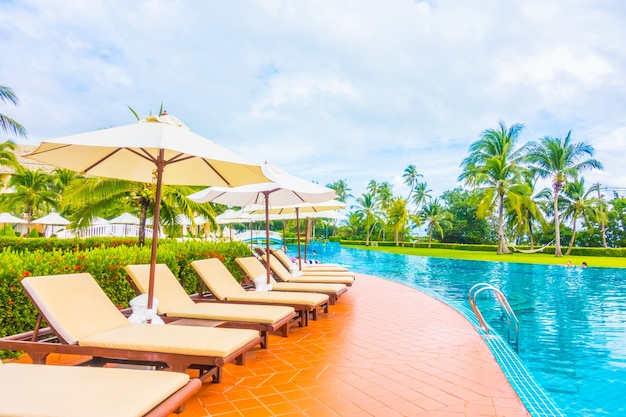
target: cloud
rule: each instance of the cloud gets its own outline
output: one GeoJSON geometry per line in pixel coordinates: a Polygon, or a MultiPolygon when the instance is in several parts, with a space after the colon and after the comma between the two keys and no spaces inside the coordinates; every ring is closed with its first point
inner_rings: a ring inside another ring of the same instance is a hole
{"type": "Polygon", "coordinates": [[[33,0],[4,3],[0,14],[0,84],[12,86],[22,101],[19,107],[1,106],[0,111],[20,121],[30,132],[29,142],[134,122],[127,105],[145,116],[162,105],[196,131],[260,163],[265,160],[324,184],[345,178],[355,194],[362,193],[370,179],[392,182],[398,194],[407,194],[400,179],[405,167],[414,163],[436,195],[458,185],[459,165],[470,145],[487,128],[496,127],[498,122],[526,124],[521,142],[546,136],[563,136],[572,129],[574,138],[593,144],[606,171],[584,175],[609,184],[623,183],[625,174],[614,144],[624,142],[626,96],[625,5],[618,0],[608,0],[600,3],[527,1],[378,0],[333,2],[272,0],[228,2],[191,1],[175,3],[146,0],[122,4],[107,0],[50,2],[33,0]]]}

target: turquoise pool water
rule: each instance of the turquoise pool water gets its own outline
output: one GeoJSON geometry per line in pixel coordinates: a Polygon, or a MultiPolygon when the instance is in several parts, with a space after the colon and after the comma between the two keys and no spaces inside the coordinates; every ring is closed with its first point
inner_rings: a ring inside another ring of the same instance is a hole
{"type": "MultiPolygon", "coordinates": [[[[317,246],[315,255],[308,256],[322,261],[346,264],[356,271],[381,277],[434,293],[467,306],[467,292],[477,282],[487,282],[500,289],[507,297],[520,322],[520,337],[519,356],[536,381],[546,390],[564,415],[571,416],[626,416],[626,271],[621,269],[596,268],[592,265],[587,269],[525,264],[456,260],[400,255],[345,248],[333,249],[317,246]]],[[[479,299],[479,304],[490,325],[496,329],[504,327],[501,311],[491,298],[479,299]]]]}

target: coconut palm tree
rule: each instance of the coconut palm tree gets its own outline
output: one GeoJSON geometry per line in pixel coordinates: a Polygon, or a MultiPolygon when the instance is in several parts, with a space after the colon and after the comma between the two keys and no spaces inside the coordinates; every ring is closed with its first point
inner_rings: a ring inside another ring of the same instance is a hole
{"type": "MultiPolygon", "coordinates": [[[[123,206],[131,207],[138,213],[139,221],[139,244],[143,245],[145,241],[145,231],[147,219],[153,210],[155,193],[154,184],[129,181],[110,178],[92,177],[79,182],[73,182],[65,190],[61,204],[64,210],[73,208],[73,216],[78,227],[87,227],[93,218],[112,208],[123,206]]],[[[161,223],[167,227],[176,224],[177,214],[184,214],[192,220],[197,214],[201,214],[215,225],[214,218],[214,212],[210,204],[200,204],[189,200],[187,196],[198,190],[193,187],[164,185],[162,189],[161,216],[161,223]]]]}
{"type": "Polygon", "coordinates": [[[508,128],[503,122],[499,122],[499,128],[486,130],[481,134],[481,138],[470,145],[470,155],[463,160],[461,164],[463,171],[459,179],[469,186],[479,189],[482,193],[482,198],[479,203],[477,214],[482,217],[490,214],[495,204],[498,211],[498,238],[499,242],[497,254],[510,253],[505,241],[504,222],[505,199],[511,194],[516,194],[520,191],[516,187],[520,179],[525,147],[516,149],[516,143],[520,134],[524,127],[522,124],[515,124],[508,128]]]}
{"type": "MultiPolygon", "coordinates": [[[[26,129],[19,123],[8,116],[0,113],[0,128],[4,131],[8,133],[13,133],[16,135],[26,137],[27,135],[26,129]]],[[[17,97],[11,88],[4,86],[0,86],[0,102],[9,102],[16,105],[20,102],[17,97]]]]}
{"type": "Polygon", "coordinates": [[[34,215],[51,208],[56,207],[57,203],[58,194],[52,190],[52,177],[48,174],[40,170],[31,171],[20,166],[9,180],[9,185],[13,191],[1,194],[0,197],[4,205],[11,208],[12,211],[25,213],[29,228],[34,215]]]}
{"type": "Polygon", "coordinates": [[[414,192],[412,202],[415,206],[414,213],[418,212],[419,208],[426,204],[432,197],[430,193],[433,191],[427,187],[427,182],[418,182],[414,185],[413,190],[414,192]]]}
{"type": "Polygon", "coordinates": [[[326,186],[336,191],[336,198],[337,200],[345,203],[348,197],[352,197],[351,193],[350,195],[351,188],[348,187],[347,181],[345,179],[341,180],[338,180],[326,186]]]}
{"type": "Polygon", "coordinates": [[[589,223],[595,222],[601,217],[601,213],[606,212],[606,207],[602,207],[604,204],[594,195],[598,190],[598,185],[594,185],[585,191],[584,177],[577,180],[572,180],[565,185],[562,196],[564,201],[565,208],[563,212],[563,219],[570,219],[572,227],[572,234],[568,248],[565,254],[566,256],[570,255],[572,249],[575,242],[577,222],[581,216],[589,223]]]}
{"type": "Polygon", "coordinates": [[[592,157],[594,153],[594,147],[583,142],[571,143],[571,130],[564,139],[546,136],[538,142],[532,142],[528,144],[528,160],[537,171],[538,175],[543,178],[550,177],[552,181],[555,234],[555,256],[563,256],[561,247],[560,234],[559,196],[567,182],[577,178],[582,171],[589,169],[602,169],[602,164],[592,157]]]}
{"type": "Polygon", "coordinates": [[[423,207],[420,213],[420,216],[427,225],[428,235],[429,233],[428,247],[431,247],[433,232],[437,230],[443,240],[444,234],[444,229],[451,227],[451,221],[453,217],[451,213],[445,210],[442,204],[440,203],[438,198],[435,198],[423,207]]]}
{"type": "Polygon", "coordinates": [[[545,219],[541,210],[540,198],[542,198],[543,194],[535,194],[536,176],[532,170],[522,170],[521,184],[517,187],[518,193],[510,193],[505,205],[505,213],[507,229],[515,231],[516,240],[520,240],[524,235],[528,236],[529,245],[531,250],[534,249],[534,225],[545,225],[545,219]]]}
{"type": "Polygon", "coordinates": [[[0,165],[16,168],[19,165],[14,152],[16,150],[16,146],[14,142],[8,140],[0,143],[0,165]]]}
{"type": "Polygon", "coordinates": [[[357,210],[354,212],[361,216],[365,223],[366,235],[366,246],[369,246],[370,237],[373,230],[379,218],[379,212],[378,207],[376,202],[370,193],[366,193],[357,199],[357,210]]]}
{"type": "Polygon", "coordinates": [[[407,201],[411,201],[411,196],[418,182],[418,178],[423,177],[423,175],[417,172],[417,169],[415,165],[411,164],[404,171],[402,176],[405,184],[409,187],[409,193],[407,197],[407,201]]]}
{"type": "Polygon", "coordinates": [[[408,217],[409,214],[407,208],[407,204],[406,200],[400,197],[396,197],[392,202],[388,212],[389,224],[391,226],[394,236],[394,241],[396,246],[400,245],[399,244],[399,239],[400,235],[405,229],[409,218],[408,217]]]}

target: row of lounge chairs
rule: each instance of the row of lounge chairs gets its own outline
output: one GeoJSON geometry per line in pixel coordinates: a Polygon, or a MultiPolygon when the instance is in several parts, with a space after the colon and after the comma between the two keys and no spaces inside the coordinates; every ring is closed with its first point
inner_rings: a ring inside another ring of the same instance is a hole
{"type": "MultiPolygon", "coordinates": [[[[157,300],[157,312],[168,325],[131,324],[125,315],[113,304],[89,273],[23,278],[22,285],[40,314],[34,331],[0,338],[0,349],[26,351],[34,364],[4,364],[0,366],[0,380],[7,378],[15,382],[10,389],[0,393],[0,415],[84,415],[85,410],[96,408],[107,415],[167,415],[181,406],[209,377],[214,382],[221,382],[222,368],[228,362],[245,364],[245,353],[257,344],[267,349],[267,333],[278,332],[286,338],[291,325],[307,326],[310,315],[314,319],[348,289],[342,283],[296,283],[283,290],[278,288],[289,284],[275,281],[276,290],[266,292],[246,291],[218,259],[206,259],[192,262],[192,266],[209,290],[210,298],[203,294],[189,296],[166,265],[157,265],[154,293],[157,300]],[[57,367],[43,366],[51,353],[73,354],[90,358],[81,364],[97,367],[57,367]],[[161,372],[99,368],[110,363],[170,370],[175,372],[161,372]],[[117,402],[98,406],[105,397],[98,386],[115,387],[117,402]],[[188,369],[198,369],[199,377],[192,379],[184,372],[188,369]],[[24,396],[42,398],[41,402],[28,402],[24,396]],[[48,328],[41,328],[42,320],[49,324],[48,328]],[[66,401],[68,393],[73,399],[66,401]],[[79,394],[81,401],[74,401],[79,394]]],[[[126,269],[130,283],[138,294],[147,292],[149,265],[128,265],[126,269]]],[[[254,277],[266,272],[259,258],[251,257],[236,259],[245,274],[254,277]]]]}

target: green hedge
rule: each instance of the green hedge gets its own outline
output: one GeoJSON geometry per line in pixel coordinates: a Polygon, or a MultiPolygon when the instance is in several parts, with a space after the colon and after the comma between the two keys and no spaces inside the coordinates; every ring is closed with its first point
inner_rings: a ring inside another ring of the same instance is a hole
{"type": "MultiPolygon", "coordinates": [[[[8,248],[0,253],[0,330],[0,337],[32,330],[36,321],[37,312],[26,295],[20,282],[24,277],[87,272],[91,274],[114,304],[121,308],[126,308],[135,294],[126,280],[124,266],[131,264],[146,264],[150,262],[150,246],[120,245],[112,247],[96,247],[79,251],[76,246],[71,246],[67,249],[47,249],[25,250],[22,245],[19,249],[8,248]]],[[[236,277],[241,280],[242,274],[235,262],[236,257],[249,256],[250,250],[248,246],[237,242],[210,242],[196,241],[180,242],[169,240],[159,242],[157,254],[157,263],[165,263],[181,279],[188,293],[198,292],[199,279],[189,264],[194,260],[215,257],[220,258],[236,277]]],[[[14,356],[15,352],[0,352],[0,357],[14,356]]],[[[45,239],[53,242],[57,239],[45,239]]]]}

